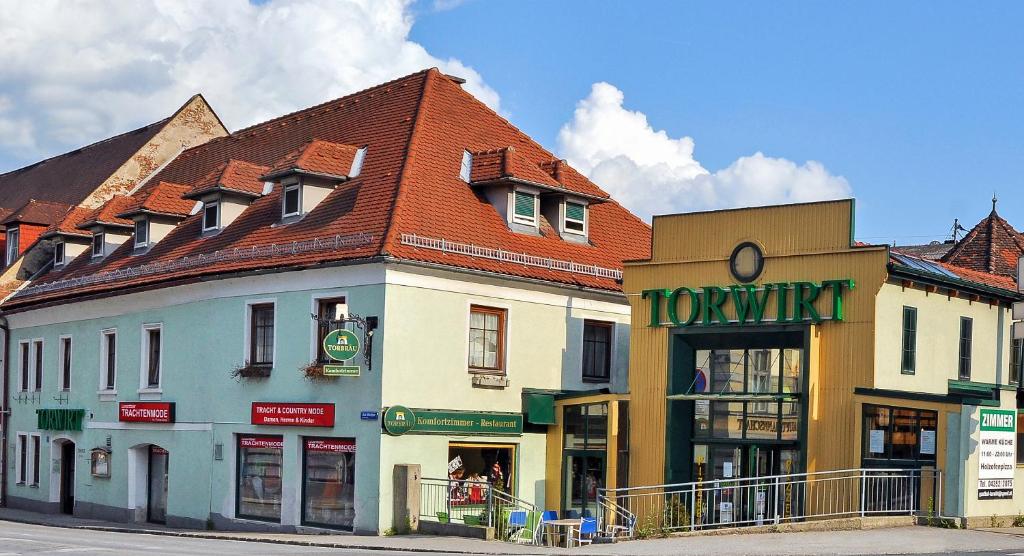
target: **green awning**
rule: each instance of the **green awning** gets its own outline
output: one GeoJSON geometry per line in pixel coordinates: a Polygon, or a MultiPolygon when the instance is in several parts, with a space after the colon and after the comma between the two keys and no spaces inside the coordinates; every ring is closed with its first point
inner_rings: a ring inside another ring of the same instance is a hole
{"type": "Polygon", "coordinates": [[[523,392],[523,409],[527,423],[542,425],[551,425],[555,424],[554,394],[546,393],[529,393],[523,392]]]}

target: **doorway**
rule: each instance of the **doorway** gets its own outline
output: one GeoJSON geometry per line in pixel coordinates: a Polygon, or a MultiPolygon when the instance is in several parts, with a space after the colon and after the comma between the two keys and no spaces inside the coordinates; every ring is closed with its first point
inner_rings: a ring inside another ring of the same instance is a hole
{"type": "Polygon", "coordinates": [[[800,487],[787,480],[777,482],[773,476],[799,473],[800,450],[794,446],[784,446],[765,444],[712,444],[694,446],[694,480],[705,484],[706,494],[702,497],[700,514],[706,524],[746,523],[759,525],[772,522],[778,516],[781,520],[798,514],[801,510],[800,487]]]}
{"type": "Polygon", "coordinates": [[[597,496],[599,489],[605,488],[605,453],[596,451],[580,451],[575,450],[566,452],[563,468],[565,472],[564,483],[564,497],[562,509],[569,518],[587,517],[594,517],[600,513],[597,509],[597,496]]]}
{"type": "Polygon", "coordinates": [[[147,521],[155,523],[166,523],[168,486],[168,471],[169,453],[164,449],[155,445],[149,445],[148,452],[147,517],[147,521]]]}
{"type": "Polygon", "coordinates": [[[70,441],[65,441],[60,444],[60,473],[59,484],[60,496],[59,500],[60,512],[64,514],[72,515],[74,511],[74,505],[75,495],[74,491],[75,479],[75,444],[70,441]]]}

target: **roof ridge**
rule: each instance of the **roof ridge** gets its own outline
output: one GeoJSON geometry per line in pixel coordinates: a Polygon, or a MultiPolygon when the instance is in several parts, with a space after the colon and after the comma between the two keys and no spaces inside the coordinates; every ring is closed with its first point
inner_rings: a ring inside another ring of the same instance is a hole
{"type": "Polygon", "coordinates": [[[165,125],[174,117],[172,115],[152,123],[108,137],[70,150],[35,162],[26,166],[0,173],[0,178],[19,173],[44,164],[48,162],[86,150],[114,140],[146,130],[157,125],[165,125]]]}
{"type": "Polygon", "coordinates": [[[381,254],[386,254],[392,251],[391,247],[396,241],[397,228],[396,223],[402,206],[400,200],[405,192],[405,185],[410,167],[409,161],[415,151],[414,147],[425,107],[427,94],[433,80],[440,73],[437,67],[426,70],[419,99],[416,106],[416,111],[413,117],[401,169],[398,176],[398,181],[393,195],[390,216],[387,220],[384,236],[381,245],[381,254]]]}

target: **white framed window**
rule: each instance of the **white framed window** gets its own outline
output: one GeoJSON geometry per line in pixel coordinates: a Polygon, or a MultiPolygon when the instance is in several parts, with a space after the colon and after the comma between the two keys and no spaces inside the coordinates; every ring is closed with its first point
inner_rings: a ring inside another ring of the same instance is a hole
{"type": "Polygon", "coordinates": [[[149,235],[149,218],[144,218],[135,221],[134,246],[138,248],[146,247],[149,243],[148,237],[149,235]]]}
{"type": "Polygon", "coordinates": [[[29,450],[31,454],[29,457],[30,465],[30,471],[29,482],[30,486],[39,487],[40,475],[41,451],[41,433],[32,433],[29,435],[30,445],[29,450]]]}
{"type": "Polygon", "coordinates": [[[459,177],[465,182],[469,183],[471,179],[472,155],[469,151],[464,151],[461,161],[459,177]]]}
{"type": "Polygon", "coordinates": [[[58,354],[59,361],[58,370],[58,385],[62,391],[70,391],[71,387],[71,368],[73,352],[72,343],[72,337],[68,335],[59,337],[58,354]]]}
{"type": "Polygon", "coordinates": [[[145,324],[142,328],[142,345],[140,379],[140,391],[157,391],[161,388],[162,370],[162,324],[145,324]]]}
{"type": "Polygon", "coordinates": [[[105,238],[105,233],[102,231],[98,231],[93,233],[92,240],[92,257],[96,258],[104,256],[105,238]]]}
{"type": "Polygon", "coordinates": [[[301,212],[301,186],[300,182],[297,182],[284,185],[282,196],[282,217],[298,216],[301,212]]]}
{"type": "Polygon", "coordinates": [[[204,232],[220,229],[220,203],[217,199],[204,202],[203,207],[202,230],[204,232]]]}
{"type": "Polygon", "coordinates": [[[32,389],[37,392],[42,391],[43,375],[43,355],[44,341],[41,339],[35,339],[32,343],[33,350],[32,375],[32,389]]]}
{"type": "Polygon", "coordinates": [[[565,203],[563,227],[565,231],[569,233],[582,234],[586,234],[586,226],[587,208],[584,204],[567,201],[565,203]]]}
{"type": "Polygon", "coordinates": [[[19,254],[19,248],[20,232],[19,228],[17,226],[6,229],[6,257],[5,266],[10,266],[17,258],[19,254]]]}
{"type": "Polygon", "coordinates": [[[61,266],[65,264],[65,244],[63,240],[58,240],[54,242],[54,266],[61,266]]]}
{"type": "Polygon", "coordinates": [[[117,363],[116,351],[117,347],[117,328],[101,330],[100,339],[101,343],[100,348],[100,393],[116,393],[116,385],[117,363]]]}
{"type": "Polygon", "coordinates": [[[30,374],[31,360],[30,345],[29,341],[19,341],[19,379],[18,388],[20,392],[28,392],[30,385],[30,374]]]}
{"type": "Polygon", "coordinates": [[[28,434],[23,432],[17,432],[16,457],[17,465],[15,471],[16,479],[16,483],[24,485],[26,482],[28,474],[28,456],[29,449],[28,438],[28,434]]]}
{"type": "Polygon", "coordinates": [[[537,212],[538,196],[525,191],[515,190],[513,194],[513,222],[530,225],[536,225],[537,221],[537,212]]]}

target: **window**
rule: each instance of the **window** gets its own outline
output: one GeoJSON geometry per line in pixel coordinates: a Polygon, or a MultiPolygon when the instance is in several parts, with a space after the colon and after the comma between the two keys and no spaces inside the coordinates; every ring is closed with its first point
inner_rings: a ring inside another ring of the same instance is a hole
{"type": "Polygon", "coordinates": [[[41,437],[37,434],[33,434],[31,437],[31,441],[32,463],[30,483],[33,486],[38,486],[40,477],[40,465],[41,437]]]}
{"type": "Polygon", "coordinates": [[[284,186],[283,195],[283,216],[286,217],[300,214],[301,206],[301,188],[299,183],[293,183],[284,186]]]}
{"type": "Polygon", "coordinates": [[[901,462],[936,462],[937,423],[937,412],[933,411],[865,404],[863,408],[862,451],[862,459],[885,465],[894,460],[901,462]]]}
{"type": "Polygon", "coordinates": [[[161,350],[162,346],[161,335],[162,330],[161,325],[145,325],[143,328],[143,371],[144,375],[142,383],[145,388],[154,389],[160,388],[161,382],[161,350]]]}
{"type": "Polygon", "coordinates": [[[917,309],[913,307],[903,306],[903,313],[902,359],[901,368],[903,374],[914,374],[916,371],[916,343],[917,321],[917,309]]]}
{"type": "Polygon", "coordinates": [[[610,378],[610,372],[612,337],[614,328],[613,323],[584,320],[583,339],[582,377],[585,382],[608,382],[610,378]]]}
{"type": "Polygon", "coordinates": [[[43,379],[43,340],[35,340],[33,343],[33,361],[34,389],[37,392],[41,391],[43,379]]]}
{"type": "Polygon", "coordinates": [[[958,379],[968,381],[971,379],[971,364],[972,336],[973,322],[971,318],[965,317],[961,317],[960,324],[959,368],[958,371],[958,379]]]}
{"type": "Polygon", "coordinates": [[[116,379],[116,329],[104,330],[101,334],[101,390],[106,391],[115,391],[116,379]]]}
{"type": "Polygon", "coordinates": [[[220,203],[216,200],[213,200],[204,202],[203,211],[202,231],[206,232],[207,231],[219,229],[220,225],[220,203]]]}
{"type": "Polygon", "coordinates": [[[459,176],[465,182],[469,183],[471,179],[472,155],[469,151],[464,151],[461,161],[459,176]]]}
{"type": "Polygon", "coordinates": [[[62,241],[55,241],[54,246],[54,266],[62,266],[65,262],[65,243],[62,241]]]}
{"type": "Polygon", "coordinates": [[[275,310],[273,302],[250,305],[250,338],[249,361],[250,365],[261,366],[272,366],[274,354],[274,324],[275,310]]]}
{"type": "Polygon", "coordinates": [[[259,436],[241,435],[238,441],[238,463],[236,513],[238,517],[269,521],[280,521],[282,492],[283,438],[279,436],[259,436]]]}
{"type": "Polygon", "coordinates": [[[345,318],[347,314],[347,307],[345,297],[338,298],[330,298],[317,300],[317,312],[318,318],[322,321],[317,324],[317,333],[315,338],[314,353],[318,354],[317,358],[320,363],[334,363],[323,351],[323,342],[330,331],[340,327],[335,324],[322,324],[324,319],[335,321],[345,318]]]}
{"type": "Polygon", "coordinates": [[[148,219],[144,218],[135,222],[135,247],[138,248],[148,246],[149,223],[148,219]]]}
{"type": "Polygon", "coordinates": [[[70,391],[71,381],[72,342],[72,337],[65,336],[60,338],[59,351],[60,371],[59,382],[61,390],[66,391],[70,391]]]}
{"type": "Polygon", "coordinates": [[[17,433],[17,458],[18,462],[16,482],[19,484],[25,484],[27,479],[28,461],[28,436],[24,433],[17,433]]]}
{"type": "Polygon", "coordinates": [[[470,313],[469,344],[469,366],[472,370],[481,372],[504,373],[504,332],[506,311],[501,309],[477,306],[472,306],[470,313]]]}
{"type": "Polygon", "coordinates": [[[30,346],[28,342],[24,341],[19,343],[20,356],[19,359],[19,390],[26,393],[29,389],[30,371],[30,346]]]}
{"type": "MultiPolygon", "coordinates": [[[[1011,347],[1010,368],[1010,383],[1015,384],[1020,384],[1022,373],[1024,370],[1024,340],[1017,339],[1012,341],[1011,347]]],[[[1024,446],[1018,451],[1019,452],[1024,452],[1024,446]]]]}
{"type": "Polygon", "coordinates": [[[536,212],[537,196],[530,193],[516,190],[514,193],[514,206],[513,221],[519,223],[532,225],[536,225],[536,212]]]}
{"type": "Polygon", "coordinates": [[[306,524],[340,528],[351,530],[353,524],[356,443],[355,439],[325,438],[321,439],[305,438],[304,443],[303,460],[304,464],[303,479],[304,484],[303,491],[302,522],[306,524]]]}
{"type": "Polygon", "coordinates": [[[95,232],[92,237],[92,258],[101,257],[104,255],[105,236],[104,232],[100,231],[101,232],[95,232]]]}
{"type": "Polygon", "coordinates": [[[19,255],[19,246],[20,232],[18,227],[14,227],[7,230],[6,235],[6,266],[12,265],[19,255]]]}
{"type": "Polygon", "coordinates": [[[585,228],[586,206],[582,204],[570,202],[565,202],[564,229],[569,232],[580,234],[585,233],[585,228]]]}

